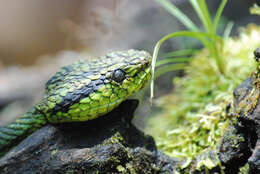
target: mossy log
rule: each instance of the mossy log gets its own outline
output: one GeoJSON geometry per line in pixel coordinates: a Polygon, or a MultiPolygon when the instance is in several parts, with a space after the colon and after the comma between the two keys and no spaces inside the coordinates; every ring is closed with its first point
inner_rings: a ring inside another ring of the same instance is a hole
{"type": "Polygon", "coordinates": [[[177,161],[165,155],[157,150],[153,138],[144,134],[131,124],[133,113],[138,105],[138,100],[127,100],[116,109],[110,113],[98,119],[84,123],[53,125],[46,126],[34,133],[9,152],[4,157],[0,159],[0,174],[33,174],[38,173],[55,174],[59,173],[63,174],[80,173],[85,173],[89,174],[96,173],[102,174],[117,173],[129,173],[148,174],[159,173],[157,174],[172,173],[177,164],[177,161]]]}
{"type": "MultiPolygon", "coordinates": [[[[50,174],[55,173],[97,173],[102,174],[109,173],[113,174],[120,173],[157,174],[192,173],[201,174],[210,173],[215,174],[223,172],[230,174],[234,174],[239,173],[239,168],[249,163],[248,173],[253,174],[260,173],[260,105],[259,101],[252,111],[246,117],[242,114],[233,118],[220,143],[218,148],[195,157],[188,167],[181,169],[181,166],[186,162],[179,159],[171,158],[156,149],[154,141],[152,137],[146,135],[131,124],[134,112],[138,104],[138,100],[127,100],[116,109],[110,113],[98,119],[84,123],[67,124],[57,125],[49,125],[37,131],[26,139],[2,158],[0,160],[0,173],[6,174],[9,173],[15,174],[32,173],[46,173],[50,174]],[[205,157],[214,160],[218,160],[220,164],[210,169],[200,168],[195,168],[205,157]]],[[[250,78],[237,87],[234,92],[235,101],[234,99],[235,109],[239,106],[239,104],[252,89],[253,80],[250,78]]]]}

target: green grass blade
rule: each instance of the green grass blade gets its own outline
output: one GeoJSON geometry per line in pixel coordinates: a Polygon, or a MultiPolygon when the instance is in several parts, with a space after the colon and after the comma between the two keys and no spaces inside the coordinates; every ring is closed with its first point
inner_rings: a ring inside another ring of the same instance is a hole
{"type": "Polygon", "coordinates": [[[206,30],[207,31],[210,33],[214,34],[213,31],[213,29],[211,19],[210,13],[209,13],[207,5],[205,1],[206,0],[197,0],[199,3],[199,5],[203,15],[203,19],[205,24],[206,30]]]}
{"type": "Polygon", "coordinates": [[[175,17],[185,26],[190,30],[193,31],[199,31],[198,27],[183,13],[172,3],[168,0],[154,0],[162,6],[171,14],[175,17]]]}
{"type": "Polygon", "coordinates": [[[190,61],[192,59],[188,57],[175,57],[173,58],[168,58],[161,60],[157,61],[156,63],[156,67],[170,63],[186,63],[190,61]]]}
{"type": "Polygon", "coordinates": [[[172,57],[176,57],[187,56],[195,54],[195,53],[199,51],[196,49],[182,49],[184,50],[180,50],[169,52],[167,53],[162,56],[164,58],[172,57]]]}
{"type": "Polygon", "coordinates": [[[207,29],[207,24],[202,12],[202,11],[198,2],[198,0],[189,0],[192,6],[197,14],[203,25],[205,29],[206,31],[207,29]]]}
{"type": "Polygon", "coordinates": [[[155,76],[155,79],[168,72],[175,71],[183,70],[187,65],[188,64],[183,63],[181,64],[172,64],[166,65],[162,67],[157,69],[155,76]]]}
{"type": "Polygon", "coordinates": [[[225,6],[227,2],[227,0],[222,0],[222,1],[218,9],[214,18],[213,27],[214,32],[215,34],[217,30],[217,26],[219,22],[221,16],[225,6]]]}
{"type": "Polygon", "coordinates": [[[234,22],[228,22],[228,23],[225,29],[223,34],[223,38],[226,39],[230,36],[231,31],[234,25],[234,22]]]}

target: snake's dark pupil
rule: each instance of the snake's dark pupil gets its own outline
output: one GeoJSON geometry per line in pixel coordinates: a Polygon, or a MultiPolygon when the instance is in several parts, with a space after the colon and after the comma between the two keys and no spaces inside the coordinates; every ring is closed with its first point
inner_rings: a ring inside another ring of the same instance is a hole
{"type": "Polygon", "coordinates": [[[118,69],[114,71],[113,76],[113,80],[114,80],[119,83],[123,81],[125,78],[125,72],[123,71],[124,70],[118,69]]]}

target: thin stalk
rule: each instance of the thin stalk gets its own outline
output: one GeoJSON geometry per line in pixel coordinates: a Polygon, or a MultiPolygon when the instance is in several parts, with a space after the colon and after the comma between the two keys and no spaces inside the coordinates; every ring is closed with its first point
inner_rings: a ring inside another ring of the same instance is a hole
{"type": "Polygon", "coordinates": [[[223,37],[225,40],[229,38],[227,37],[229,37],[231,32],[234,25],[234,22],[228,22],[228,23],[224,31],[223,37]]]}
{"type": "Polygon", "coordinates": [[[187,57],[176,57],[172,58],[169,58],[157,61],[156,63],[156,67],[169,63],[185,63],[190,62],[191,58],[187,57]]]}
{"type": "Polygon", "coordinates": [[[167,53],[162,56],[164,58],[179,56],[187,56],[195,54],[195,53],[199,51],[196,49],[182,49],[184,50],[180,50],[169,52],[167,53]]]}
{"type": "Polygon", "coordinates": [[[214,32],[215,34],[217,30],[217,26],[219,22],[221,16],[225,6],[227,2],[227,0],[222,0],[222,1],[218,9],[214,18],[213,26],[214,32]]]}
{"type": "Polygon", "coordinates": [[[198,0],[189,0],[194,9],[201,21],[206,31],[207,29],[207,23],[204,15],[203,14],[203,13],[200,6],[198,2],[198,0]]]}
{"type": "Polygon", "coordinates": [[[162,67],[157,69],[157,72],[155,76],[155,79],[162,75],[163,74],[167,73],[168,72],[182,70],[188,65],[185,63],[180,63],[178,64],[174,64],[166,65],[162,67]]]}
{"type": "Polygon", "coordinates": [[[199,29],[188,17],[177,8],[174,4],[167,0],[154,0],[156,1],[162,6],[171,14],[175,17],[186,27],[190,30],[193,31],[199,31],[199,29]]]}
{"type": "Polygon", "coordinates": [[[210,14],[208,10],[207,4],[206,4],[205,0],[197,0],[199,3],[199,5],[203,15],[203,19],[205,20],[206,28],[205,28],[208,33],[214,34],[213,30],[212,25],[210,14]]]}

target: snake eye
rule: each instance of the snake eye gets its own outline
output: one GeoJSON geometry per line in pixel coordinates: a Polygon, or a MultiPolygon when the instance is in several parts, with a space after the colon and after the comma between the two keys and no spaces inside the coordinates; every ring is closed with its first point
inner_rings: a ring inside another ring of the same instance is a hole
{"type": "Polygon", "coordinates": [[[123,70],[119,69],[118,69],[114,71],[112,77],[113,80],[119,83],[123,81],[125,78],[125,72],[123,70]]]}

